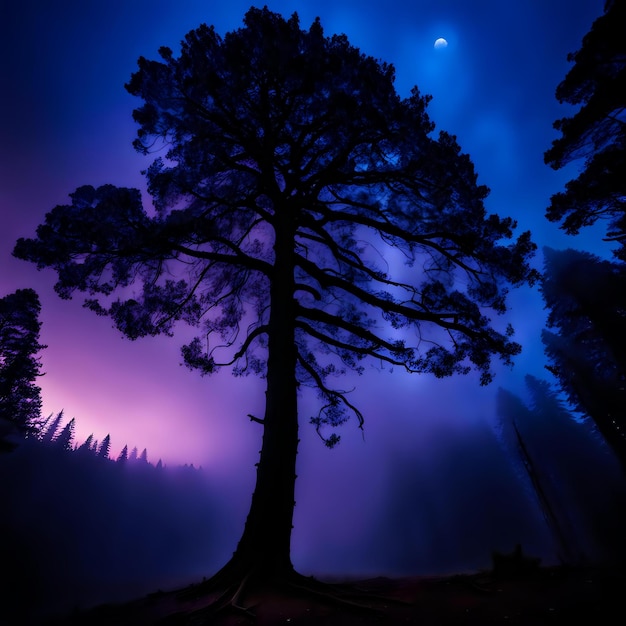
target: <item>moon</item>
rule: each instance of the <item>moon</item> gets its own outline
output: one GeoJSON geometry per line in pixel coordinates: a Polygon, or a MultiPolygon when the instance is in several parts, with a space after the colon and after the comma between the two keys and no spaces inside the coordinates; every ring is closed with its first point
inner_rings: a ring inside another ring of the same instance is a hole
{"type": "Polygon", "coordinates": [[[434,48],[437,49],[442,49],[448,46],[448,41],[444,38],[438,38],[434,43],[434,48]]]}

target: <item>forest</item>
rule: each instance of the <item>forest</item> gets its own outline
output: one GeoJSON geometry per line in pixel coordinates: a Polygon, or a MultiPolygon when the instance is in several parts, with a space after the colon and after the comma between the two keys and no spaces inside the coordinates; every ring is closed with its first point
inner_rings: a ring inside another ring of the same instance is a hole
{"type": "Polygon", "coordinates": [[[76,416],[43,415],[40,386],[46,347],[40,341],[42,309],[38,293],[28,286],[0,298],[0,436],[1,566],[5,576],[2,605],[10,619],[32,621],[192,585],[193,594],[214,598],[176,624],[230,613],[255,619],[245,600],[264,588],[293,590],[352,606],[366,604],[367,597],[347,601],[338,587],[310,575],[343,576],[375,565],[378,576],[435,575],[502,570],[518,576],[535,567],[622,566],[626,557],[626,413],[626,353],[622,330],[626,314],[625,121],[622,89],[626,59],[617,25],[625,21],[623,4],[609,0],[576,53],[570,54],[571,70],[556,89],[556,98],[579,109],[553,126],[561,134],[545,152],[545,165],[557,170],[578,162],[579,174],[551,199],[545,217],[571,236],[590,226],[605,225],[610,260],[579,249],[542,248],[542,270],[532,265],[537,248],[529,231],[518,232],[515,219],[486,211],[488,191],[453,135],[435,130],[427,112],[430,99],[415,87],[405,99],[396,94],[393,66],[363,54],[342,35],[326,36],[319,19],[304,31],[296,13],[288,19],[266,8],[247,11],[243,27],[222,36],[204,24],[186,34],[179,57],[163,46],[156,61],[141,57],[125,89],[143,102],[132,114],[138,128],[134,149],[153,160],[144,172],[152,204],[147,207],[138,188],[82,185],[46,215],[33,238],[18,238],[13,256],[56,274],[55,292],[64,300],[83,293],[85,313],[108,317],[125,338],[182,337],[181,358],[186,368],[204,377],[225,369],[241,379],[258,375],[265,384],[265,413],[246,417],[263,434],[249,510],[233,503],[232,488],[203,468],[150,462],[147,449],[126,448],[111,458],[111,438],[75,440],[76,416]],[[339,433],[348,421],[364,431],[365,413],[339,381],[362,373],[366,363],[438,379],[473,374],[480,385],[492,385],[497,364],[511,366],[523,348],[506,319],[511,291],[523,287],[538,288],[549,316],[540,340],[549,363],[543,378],[527,374],[525,396],[496,388],[493,414],[457,433],[435,424],[427,431],[437,456],[398,455],[380,478],[381,505],[364,513],[356,547],[348,560],[329,542],[316,557],[303,557],[308,538],[298,531],[296,468],[302,425],[313,429],[330,454],[345,443],[339,433]],[[304,411],[303,390],[316,398],[304,411]]]}

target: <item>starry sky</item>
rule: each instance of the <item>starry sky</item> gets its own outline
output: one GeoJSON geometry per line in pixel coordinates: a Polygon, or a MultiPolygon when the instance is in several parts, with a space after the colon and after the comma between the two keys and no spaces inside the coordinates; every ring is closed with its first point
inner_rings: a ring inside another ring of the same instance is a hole
{"type": "MultiPolygon", "coordinates": [[[[77,443],[92,433],[98,440],[111,433],[113,457],[126,444],[148,449],[148,460],[201,465],[245,488],[251,487],[261,428],[245,416],[262,413],[263,381],[254,378],[234,379],[227,372],[205,379],[181,366],[178,339],[158,338],[131,342],[122,338],[109,321],[81,308],[81,298],[62,302],[52,290],[55,276],[10,256],[18,237],[32,237],[47,211],[68,201],[68,195],[82,184],[145,187],[140,171],[149,165],[149,159],[136,153],[131,144],[136,132],[131,111],[141,103],[123,89],[141,55],[155,59],[160,45],[176,48],[185,34],[202,23],[213,24],[221,35],[239,26],[251,0],[101,0],[8,1],[2,3],[0,49],[0,295],[28,286],[37,289],[42,302],[43,377],[41,381],[45,415],[63,410],[68,419],[75,416],[77,443]]],[[[267,7],[288,17],[296,10],[305,29],[318,15],[326,34],[343,33],[363,52],[396,65],[396,90],[405,97],[413,86],[434,97],[428,111],[437,128],[453,133],[474,162],[481,182],[491,188],[487,210],[516,218],[520,231],[530,229],[537,246],[574,247],[611,255],[599,232],[591,231],[571,239],[543,217],[551,196],[573,177],[575,165],[556,173],[543,164],[543,154],[556,134],[551,123],[571,110],[555,101],[554,92],[570,66],[565,57],[579,48],[583,37],[603,9],[603,0],[529,0],[513,3],[502,0],[273,0],[267,7]],[[439,37],[447,39],[448,47],[433,47],[439,37]]],[[[342,443],[332,452],[324,448],[312,429],[303,423],[300,463],[302,484],[334,482],[330,505],[357,483],[368,483],[370,491],[360,496],[365,508],[397,454],[422,454],[434,430],[461,435],[477,421],[493,417],[495,391],[499,385],[522,395],[525,374],[545,375],[540,335],[546,317],[538,289],[524,288],[511,293],[509,318],[524,349],[513,370],[499,369],[494,384],[480,389],[474,376],[444,380],[371,370],[355,381],[352,400],[363,409],[366,421],[364,437],[352,422],[342,428],[342,443]]],[[[534,263],[541,269],[541,254],[534,263]]]]}

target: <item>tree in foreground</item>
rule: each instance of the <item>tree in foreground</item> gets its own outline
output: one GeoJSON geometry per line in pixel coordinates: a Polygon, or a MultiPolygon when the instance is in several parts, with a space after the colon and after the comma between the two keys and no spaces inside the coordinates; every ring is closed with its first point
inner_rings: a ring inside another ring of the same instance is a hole
{"type": "Polygon", "coordinates": [[[580,50],[567,56],[573,66],[557,88],[556,96],[560,103],[566,103],[579,107],[574,115],[555,121],[554,128],[562,133],[545,155],[545,162],[557,170],[571,162],[583,160],[585,164],[577,178],[567,183],[565,191],[555,194],[547,211],[549,221],[561,222],[561,227],[569,234],[577,234],[582,227],[592,225],[599,219],[608,219],[607,240],[621,242],[614,254],[622,260],[626,260],[626,144],[626,41],[623,33],[626,20],[626,4],[620,0],[606,0],[604,14],[594,21],[590,31],[584,38],[580,50]]]}
{"type": "MultiPolygon", "coordinates": [[[[3,433],[17,432],[23,436],[36,433],[41,417],[41,404],[40,389],[36,383],[42,367],[37,354],[46,347],[38,342],[41,324],[39,320],[40,302],[37,293],[31,289],[20,289],[0,299],[0,426],[3,433]]],[[[12,447],[7,444],[2,444],[3,449],[12,447]]]]}
{"type": "Polygon", "coordinates": [[[362,54],[343,36],[324,37],[319,19],[302,31],[296,14],[288,20],[272,12],[253,8],[246,14],[243,27],[222,37],[205,24],[187,34],[179,56],[162,47],[158,62],[142,58],[126,89],[145,102],[133,114],[140,127],[134,145],[142,154],[159,154],[145,172],[155,211],[143,208],[139,190],[112,187],[81,187],[71,194],[72,204],[52,209],[34,238],[17,242],[14,255],[58,272],[57,293],[67,299],[76,291],[87,292],[86,308],[112,318],[119,331],[131,338],[174,332],[178,321],[197,327],[199,336],[181,349],[185,363],[205,375],[230,366],[235,375],[258,374],[266,379],[265,415],[251,419],[264,427],[254,493],[243,535],[231,560],[211,581],[233,591],[244,580],[294,580],[290,551],[298,438],[298,395],[305,386],[317,389],[319,404],[309,419],[329,447],[339,441],[334,429],[352,415],[362,425],[364,416],[332,379],[347,371],[362,372],[364,358],[411,372],[444,376],[478,370],[482,384],[491,381],[493,356],[508,364],[520,348],[507,324],[493,324],[489,313],[504,314],[507,289],[536,279],[527,262],[535,250],[527,232],[514,239],[514,220],[486,214],[483,201],[489,191],[478,183],[472,163],[449,134],[432,137],[434,127],[426,113],[428,99],[415,90],[404,100],[395,92],[393,67],[362,54]]]}

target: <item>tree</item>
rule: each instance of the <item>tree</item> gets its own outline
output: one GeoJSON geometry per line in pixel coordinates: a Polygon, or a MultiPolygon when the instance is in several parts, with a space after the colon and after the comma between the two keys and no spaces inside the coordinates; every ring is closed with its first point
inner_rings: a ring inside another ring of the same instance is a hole
{"type": "Polygon", "coordinates": [[[77,447],[77,451],[84,454],[92,452],[93,434],[90,434],[85,441],[81,445],[77,447]]]}
{"type": "Polygon", "coordinates": [[[520,349],[508,324],[494,325],[489,313],[504,314],[508,287],[533,282],[537,274],[528,265],[535,248],[527,232],[513,239],[514,220],[486,214],[483,202],[489,190],[478,184],[473,165],[452,136],[442,131],[436,139],[426,109],[429,100],[416,89],[404,100],[395,93],[393,67],[360,53],[344,36],[325,37],[319,19],[302,31],[296,14],[287,20],[267,9],[249,9],[243,27],[222,37],[205,24],[187,34],[179,56],[162,47],[159,62],[142,58],[126,89],[145,103],[133,113],[140,128],[134,146],[142,154],[162,153],[145,171],[156,214],[144,210],[138,189],[81,187],[71,194],[72,204],[51,210],[34,239],[17,241],[15,256],[58,271],[57,293],[67,299],[77,290],[90,294],[84,305],[98,314],[111,316],[118,329],[131,338],[174,332],[177,321],[199,327],[198,336],[182,349],[185,364],[207,375],[229,365],[235,375],[260,374],[267,380],[265,416],[250,418],[263,426],[263,439],[251,507],[238,549],[213,582],[238,587],[242,579],[294,577],[290,548],[298,440],[298,392],[305,386],[316,388],[320,403],[310,420],[328,446],[339,440],[333,429],[352,415],[363,425],[363,415],[344,392],[330,384],[333,377],[349,370],[361,372],[366,357],[407,371],[445,376],[477,370],[484,385],[491,380],[493,356],[508,364],[520,349]]]}
{"type": "Polygon", "coordinates": [[[552,536],[559,560],[564,563],[572,558],[572,538],[565,531],[562,518],[562,512],[558,511],[553,500],[552,486],[550,482],[551,468],[544,465],[545,461],[551,459],[551,453],[546,457],[540,453],[545,451],[545,439],[531,430],[537,423],[536,417],[518,397],[504,389],[500,388],[497,395],[497,413],[500,423],[503,441],[506,447],[513,451],[513,464],[521,467],[532,488],[546,524],[552,536]],[[539,455],[533,441],[527,442],[527,436],[529,429],[532,441],[533,435],[539,442],[539,455]]]}
{"type": "Polygon", "coordinates": [[[626,82],[626,42],[623,35],[623,25],[626,21],[626,6],[623,1],[607,0],[603,15],[596,19],[577,52],[568,54],[568,61],[575,63],[555,92],[560,103],[567,103],[579,107],[574,115],[556,121],[553,127],[562,134],[545,154],[545,162],[555,169],[560,169],[570,162],[584,159],[584,167],[577,178],[567,183],[565,191],[555,194],[547,211],[549,221],[561,222],[561,227],[569,234],[577,234],[582,227],[592,225],[599,219],[608,219],[607,240],[619,241],[621,246],[614,252],[619,259],[626,260],[626,142],[626,103],[624,86],[626,82]]]}
{"type": "Polygon", "coordinates": [[[98,448],[97,456],[101,458],[108,459],[110,450],[110,436],[108,433],[103,440],[98,448]]]}
{"type": "Polygon", "coordinates": [[[624,538],[623,527],[625,495],[624,484],[616,458],[610,452],[591,421],[575,418],[560,394],[546,381],[528,375],[525,379],[530,398],[528,405],[511,393],[500,388],[497,398],[497,411],[501,422],[503,439],[506,447],[513,451],[528,477],[542,509],[545,520],[553,535],[560,560],[571,563],[591,560],[622,559],[624,554],[624,538]]]}
{"type": "Polygon", "coordinates": [[[73,417],[65,426],[59,434],[54,440],[55,445],[63,449],[68,451],[72,450],[72,446],[74,437],[75,421],[73,417]]]}
{"type": "Polygon", "coordinates": [[[41,391],[36,382],[41,375],[41,365],[38,354],[45,346],[39,343],[40,324],[39,317],[41,308],[38,294],[33,289],[21,289],[0,298],[0,423],[3,432],[17,431],[22,435],[33,434],[38,431],[38,426],[41,419],[41,391]]]}
{"type": "Polygon", "coordinates": [[[564,392],[574,408],[591,418],[626,470],[626,344],[623,339],[623,329],[626,322],[626,269],[622,263],[611,263],[589,253],[573,250],[557,251],[548,248],[544,249],[544,275],[541,286],[542,295],[549,311],[547,326],[559,332],[543,330],[542,338],[550,364],[549,368],[557,377],[564,392]]]}
{"type": "Polygon", "coordinates": [[[51,414],[45,419],[39,432],[39,440],[45,442],[52,442],[57,435],[59,428],[61,425],[64,415],[64,411],[62,409],[53,419],[53,414],[51,414]]]}
{"type": "Polygon", "coordinates": [[[128,447],[126,444],[121,451],[117,458],[117,462],[121,464],[125,464],[128,459],[128,447]]]}

